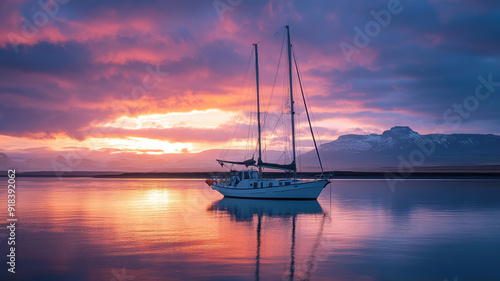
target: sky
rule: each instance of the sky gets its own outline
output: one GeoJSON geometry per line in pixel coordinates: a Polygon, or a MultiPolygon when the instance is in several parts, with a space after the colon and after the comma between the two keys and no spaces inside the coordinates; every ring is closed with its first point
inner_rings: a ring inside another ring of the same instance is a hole
{"type": "MultiPolygon", "coordinates": [[[[0,152],[36,155],[65,151],[91,151],[112,154],[128,153],[139,154],[190,153],[226,147],[230,138],[232,147],[243,148],[254,132],[247,123],[255,120],[252,43],[259,42],[261,91],[267,122],[266,146],[275,150],[284,145],[273,133],[273,120],[286,120],[288,112],[274,103],[286,103],[284,56],[277,69],[285,27],[289,24],[294,52],[298,61],[308,101],[322,143],[335,140],[339,135],[380,133],[394,126],[409,126],[420,134],[441,133],[463,133],[500,134],[500,2],[492,0],[476,1],[459,0],[401,1],[260,1],[238,0],[149,1],[45,0],[37,1],[7,0],[0,3],[0,152]]],[[[298,110],[299,119],[306,120],[302,110],[298,110]]],[[[301,137],[305,146],[310,148],[311,142],[301,137]]]]}

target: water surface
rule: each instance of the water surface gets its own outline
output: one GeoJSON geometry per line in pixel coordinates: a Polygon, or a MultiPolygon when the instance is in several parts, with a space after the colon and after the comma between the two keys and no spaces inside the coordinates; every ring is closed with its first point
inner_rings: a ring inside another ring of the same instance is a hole
{"type": "MultiPolygon", "coordinates": [[[[133,280],[437,280],[500,280],[500,180],[407,180],[392,191],[384,180],[336,180],[325,188],[318,201],[273,201],[228,199],[207,188],[202,180],[142,179],[117,179],[67,178],[61,181],[55,178],[18,178],[17,187],[18,212],[16,280],[103,280],[110,281],[133,280]]],[[[4,256],[0,273],[0,280],[10,280],[13,275],[7,272],[6,256],[7,250],[6,231],[2,228],[0,248],[4,256]]],[[[0,193],[1,198],[7,198],[5,187],[0,193]]]]}

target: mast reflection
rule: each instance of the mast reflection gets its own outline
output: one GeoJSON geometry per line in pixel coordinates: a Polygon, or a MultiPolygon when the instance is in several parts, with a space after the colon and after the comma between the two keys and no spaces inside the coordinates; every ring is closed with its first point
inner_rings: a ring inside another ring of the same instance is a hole
{"type": "MultiPolygon", "coordinates": [[[[231,218],[237,222],[245,222],[252,221],[255,216],[257,217],[256,240],[255,275],[255,280],[260,280],[261,237],[262,225],[262,217],[279,218],[291,218],[292,229],[291,233],[290,258],[290,266],[287,275],[289,280],[293,280],[295,275],[296,222],[299,215],[322,215],[323,220],[320,231],[318,235],[318,242],[322,233],[324,222],[326,215],[318,201],[314,200],[268,200],[250,199],[230,198],[226,197],[213,203],[207,210],[215,212],[220,212],[229,214],[231,218]]],[[[314,247],[312,257],[315,256],[316,249],[318,245],[314,247]]]]}

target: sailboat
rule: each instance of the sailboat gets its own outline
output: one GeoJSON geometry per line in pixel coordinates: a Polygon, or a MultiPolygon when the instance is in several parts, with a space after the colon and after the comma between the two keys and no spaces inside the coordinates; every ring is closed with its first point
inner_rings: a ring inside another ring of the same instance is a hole
{"type": "MultiPolygon", "coordinates": [[[[228,165],[242,165],[248,169],[238,171],[230,177],[226,178],[219,178],[207,179],[206,182],[211,188],[219,192],[226,197],[265,199],[317,199],[324,188],[329,182],[327,178],[322,176],[312,180],[297,179],[295,131],[293,84],[292,69],[292,48],[290,36],[289,26],[286,26],[287,42],[288,66],[290,105],[292,145],[293,160],[290,164],[267,163],[262,160],[261,122],[259,80],[258,45],[254,42],[256,79],[257,109],[258,143],[258,158],[256,162],[254,158],[241,161],[234,161],[215,159],[221,166],[228,165]],[[288,171],[292,176],[286,178],[276,179],[267,179],[262,177],[262,172],[263,168],[288,171]]],[[[323,170],[320,156],[314,135],[303,91],[302,95],[311,133],[321,170],[323,170]]],[[[294,56],[295,65],[301,90],[302,90],[302,84],[298,70],[298,67],[294,56]]]]}

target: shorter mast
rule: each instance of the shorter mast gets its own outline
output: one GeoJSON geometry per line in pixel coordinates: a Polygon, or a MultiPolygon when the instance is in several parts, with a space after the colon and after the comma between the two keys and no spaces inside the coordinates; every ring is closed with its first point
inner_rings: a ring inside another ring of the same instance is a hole
{"type": "MultiPolygon", "coordinates": [[[[261,158],[262,158],[261,134],[261,130],[260,109],[260,102],[259,81],[259,77],[258,56],[258,48],[257,43],[254,43],[255,53],[255,58],[256,78],[256,84],[257,104],[257,113],[258,133],[258,162],[262,162],[261,158]]],[[[260,165],[259,168],[259,176],[260,178],[262,172],[262,168],[260,165]]]]}
{"type": "Polygon", "coordinates": [[[292,140],[293,156],[293,160],[292,164],[294,167],[294,178],[296,175],[296,152],[295,135],[295,131],[294,114],[295,116],[294,108],[293,89],[292,68],[292,61],[291,56],[292,58],[291,49],[291,43],[290,36],[289,27],[287,24],[286,28],[288,41],[288,52],[289,74],[290,100],[291,120],[292,140]]]}

